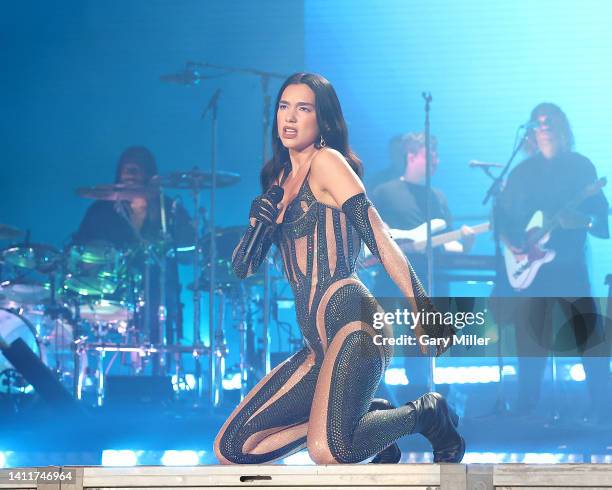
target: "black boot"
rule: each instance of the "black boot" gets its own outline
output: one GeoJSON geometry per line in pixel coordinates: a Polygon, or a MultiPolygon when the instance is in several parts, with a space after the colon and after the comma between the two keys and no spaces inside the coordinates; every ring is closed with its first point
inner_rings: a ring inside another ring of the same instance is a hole
{"type": "MultiPolygon", "coordinates": [[[[375,456],[370,462],[374,464],[394,464],[399,463],[401,456],[401,451],[398,445],[394,442],[375,456]]],[[[395,408],[390,402],[384,399],[373,399],[369,408],[369,412],[377,410],[385,410],[395,408]]]]}
{"type": "Polygon", "coordinates": [[[414,401],[407,403],[415,408],[416,420],[415,431],[426,437],[432,445],[435,463],[458,463],[462,460],[465,450],[465,441],[457,431],[458,417],[454,411],[449,407],[445,399],[438,393],[433,392],[426,394],[414,401]]]}

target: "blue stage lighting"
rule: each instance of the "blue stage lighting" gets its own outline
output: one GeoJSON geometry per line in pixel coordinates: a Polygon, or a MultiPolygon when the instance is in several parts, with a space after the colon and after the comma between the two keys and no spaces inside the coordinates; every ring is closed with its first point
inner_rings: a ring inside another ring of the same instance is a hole
{"type": "Polygon", "coordinates": [[[555,464],[559,463],[564,456],[562,454],[544,453],[525,453],[523,460],[521,462],[525,464],[555,464]]]}
{"type": "Polygon", "coordinates": [[[569,375],[571,380],[579,382],[585,381],[586,377],[583,365],[581,363],[577,363],[572,365],[569,370],[569,375]]]}
{"type": "Polygon", "coordinates": [[[505,463],[509,462],[509,457],[508,453],[502,452],[498,453],[494,452],[466,452],[462,461],[462,463],[466,464],[470,464],[474,463],[479,464],[498,464],[505,463]]]}
{"type": "Polygon", "coordinates": [[[126,450],[103,450],[102,455],[102,466],[118,466],[125,467],[136,466],[138,463],[139,454],[142,451],[126,450]]]}
{"type": "Polygon", "coordinates": [[[462,367],[436,367],[434,373],[434,382],[437,384],[467,384],[484,383],[499,382],[500,379],[499,366],[464,366],[462,367]]]}
{"type": "Polygon", "coordinates": [[[225,390],[239,390],[241,387],[241,374],[239,372],[228,375],[222,381],[222,388],[225,390]]]}
{"type": "Polygon", "coordinates": [[[388,385],[408,385],[409,381],[404,368],[388,368],[385,373],[385,383],[388,385]]]}
{"type": "Polygon", "coordinates": [[[197,452],[192,450],[166,450],[161,458],[161,464],[165,466],[194,466],[199,464],[199,456],[197,452]]]}
{"type": "Polygon", "coordinates": [[[314,465],[314,463],[309,456],[308,451],[301,451],[286,457],[282,460],[282,464],[289,465],[295,465],[299,466],[306,465],[314,465]]]}
{"type": "Polygon", "coordinates": [[[4,468],[6,464],[6,457],[4,452],[0,451],[0,468],[4,468]]]}
{"type": "Polygon", "coordinates": [[[177,375],[172,375],[171,380],[172,385],[175,392],[184,391],[192,391],[195,387],[195,376],[192,374],[186,374],[184,377],[178,378],[177,375]]]}

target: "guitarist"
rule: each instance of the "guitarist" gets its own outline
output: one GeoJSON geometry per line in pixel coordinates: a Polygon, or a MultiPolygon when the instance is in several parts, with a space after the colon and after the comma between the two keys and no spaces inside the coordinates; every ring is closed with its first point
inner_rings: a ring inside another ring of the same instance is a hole
{"type": "MultiPolygon", "coordinates": [[[[531,284],[517,294],[520,298],[520,312],[515,318],[520,375],[519,388],[519,410],[527,414],[533,411],[539,398],[540,386],[553,333],[551,312],[556,298],[569,297],[582,298],[574,305],[581,313],[594,312],[595,304],[592,298],[586,256],[587,234],[608,239],[608,203],[602,191],[598,191],[570,209],[567,205],[597,180],[596,170],[590,160],[572,150],[574,140],[568,119],[560,107],[551,103],[542,103],[533,108],[524,147],[528,155],[510,174],[498,202],[497,223],[502,241],[513,253],[523,252],[527,237],[524,231],[533,214],[538,210],[542,211],[545,220],[557,215],[558,225],[552,229],[545,247],[555,252],[554,260],[541,266],[531,284]]],[[[607,358],[602,361],[588,355],[583,357],[593,404],[600,410],[603,402],[598,394],[606,391],[603,384],[608,375],[607,358]]],[[[585,338],[597,334],[597,325],[577,321],[575,313],[563,312],[569,316],[579,350],[585,355],[585,338]]],[[[567,302],[559,301],[562,309],[568,310],[567,302]]]]}
{"type": "MultiPolygon", "coordinates": [[[[424,133],[408,133],[392,139],[390,145],[395,177],[375,187],[372,196],[374,202],[384,218],[388,227],[393,229],[410,230],[426,222],[427,189],[425,188],[426,160],[425,137],[424,133]]],[[[427,391],[427,384],[429,365],[427,358],[420,358],[415,351],[415,356],[406,357],[404,364],[409,377],[411,394],[417,394],[427,391]]],[[[452,216],[445,197],[441,191],[432,188],[430,217],[443,219],[447,224],[446,231],[452,228],[452,216]]],[[[446,243],[441,247],[434,248],[434,253],[457,252],[468,252],[474,244],[475,234],[469,226],[461,227],[462,240],[446,243]]],[[[386,274],[377,274],[373,290],[377,297],[394,298],[402,298],[401,294],[393,282],[388,279],[386,274]]],[[[426,257],[424,253],[412,253],[409,259],[419,277],[426,277],[427,269],[426,257]]],[[[437,297],[445,297],[449,295],[447,282],[437,279],[434,272],[434,292],[437,297]]],[[[433,176],[438,167],[437,139],[431,136],[431,168],[433,176]]]]}
{"type": "MultiPolygon", "coordinates": [[[[375,187],[372,195],[374,203],[383,215],[389,228],[407,230],[415,228],[426,222],[427,189],[425,188],[426,160],[425,137],[423,133],[408,133],[391,141],[396,150],[396,156],[402,163],[402,174],[375,187]]],[[[445,195],[438,189],[432,189],[430,195],[430,217],[443,219],[447,224],[446,231],[452,228],[452,217],[445,195]]],[[[474,231],[468,226],[463,226],[461,230],[462,240],[445,243],[442,248],[433,249],[436,254],[442,251],[462,253],[470,251],[475,241],[474,231]]],[[[426,262],[424,254],[411,254],[410,259],[419,277],[426,277],[426,262]]],[[[431,154],[432,176],[436,172],[439,162],[437,154],[437,139],[431,136],[431,154]]],[[[389,291],[386,284],[377,284],[377,294],[383,296],[399,296],[392,287],[389,291]]],[[[436,296],[447,296],[448,286],[437,281],[434,288],[436,296]]]]}

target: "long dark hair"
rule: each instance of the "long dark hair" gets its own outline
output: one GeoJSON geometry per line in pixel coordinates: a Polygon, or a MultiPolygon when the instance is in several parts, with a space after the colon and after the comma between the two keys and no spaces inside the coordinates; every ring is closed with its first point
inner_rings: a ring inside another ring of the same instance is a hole
{"type": "MultiPolygon", "coordinates": [[[[531,111],[530,122],[538,122],[539,116],[547,116],[549,119],[548,123],[552,132],[554,132],[559,140],[561,152],[566,152],[572,150],[574,143],[574,136],[568,118],[562,109],[554,103],[545,102],[539,104],[531,111]]],[[[530,128],[527,133],[525,144],[525,150],[529,155],[533,155],[539,152],[534,129],[530,128]]]]}
{"type": "Polygon", "coordinates": [[[277,110],[280,99],[286,87],[293,84],[305,84],[315,93],[315,109],[318,127],[327,147],[333,148],[342,154],[356,174],[361,178],[363,174],[363,168],[360,160],[350,147],[348,140],[348,131],[336,92],[330,82],[320,75],[309,73],[295,73],[284,82],[277,95],[274,114],[274,120],[272,126],[272,142],[273,156],[263,167],[260,174],[260,182],[264,192],[271,186],[274,180],[289,162],[289,152],[283,145],[278,135],[277,120],[277,110]]]}
{"type": "Polygon", "coordinates": [[[147,148],[143,146],[132,146],[123,151],[117,163],[115,178],[115,182],[118,183],[120,179],[123,167],[128,163],[134,163],[138,165],[142,168],[147,183],[158,173],[155,158],[151,151],[147,148]]]}

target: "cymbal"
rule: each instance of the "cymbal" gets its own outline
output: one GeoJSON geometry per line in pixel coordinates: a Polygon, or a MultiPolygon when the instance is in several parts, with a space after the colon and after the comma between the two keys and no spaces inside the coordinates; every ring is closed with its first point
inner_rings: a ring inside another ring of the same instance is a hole
{"type": "Polygon", "coordinates": [[[76,194],[80,197],[99,200],[118,201],[129,201],[138,197],[146,198],[156,194],[160,191],[157,185],[151,184],[144,186],[140,185],[116,183],[117,184],[104,184],[91,187],[76,188],[76,194]]]}
{"type": "Polygon", "coordinates": [[[18,238],[23,235],[23,231],[11,226],[3,224],[0,224],[0,240],[9,240],[13,239],[18,238]]]}
{"type": "MultiPolygon", "coordinates": [[[[196,168],[185,172],[174,172],[167,175],[159,177],[159,181],[162,187],[177,189],[199,190],[212,188],[212,173],[208,171],[203,171],[196,168]]],[[[228,187],[235,184],[240,181],[240,176],[238,173],[222,171],[216,171],[216,188],[228,187]]]]}

